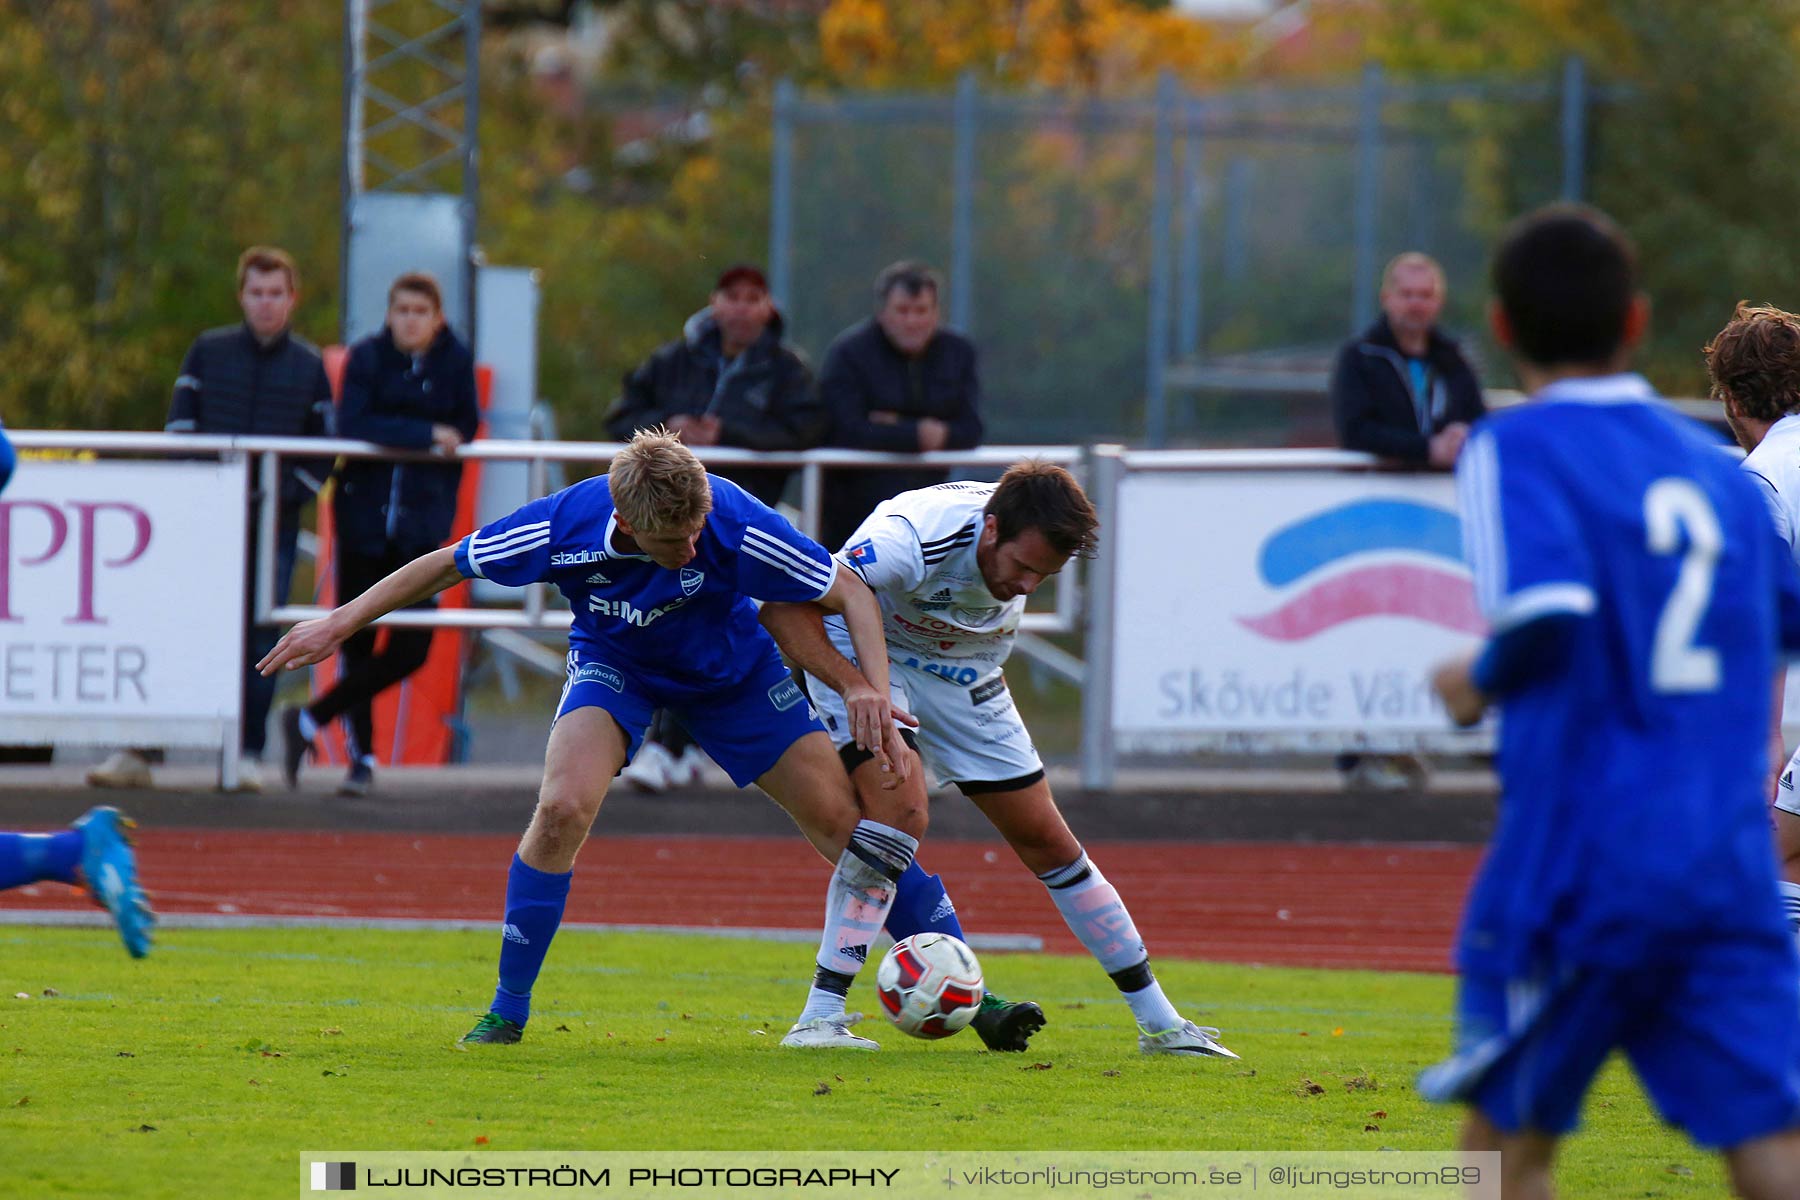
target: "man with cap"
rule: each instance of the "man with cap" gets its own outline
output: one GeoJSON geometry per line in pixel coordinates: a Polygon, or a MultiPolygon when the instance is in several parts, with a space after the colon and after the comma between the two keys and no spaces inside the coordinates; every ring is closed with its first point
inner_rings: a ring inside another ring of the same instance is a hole
{"type": "MultiPolygon", "coordinates": [[[[783,340],[785,321],[772,302],[764,272],[754,265],[740,264],[729,267],[716,280],[708,305],[687,320],[682,337],[662,345],[624,379],[622,394],[604,418],[609,437],[625,442],[640,430],[663,425],[690,447],[723,446],[772,451],[805,449],[822,444],[829,423],[815,396],[810,369],[800,354],[783,340]]],[[[659,714],[645,745],[624,773],[628,781],[654,791],[693,782],[703,762],[698,748],[666,714],[659,714]]],[[[790,473],[786,468],[732,468],[715,470],[770,507],[778,502],[790,473]]]]}

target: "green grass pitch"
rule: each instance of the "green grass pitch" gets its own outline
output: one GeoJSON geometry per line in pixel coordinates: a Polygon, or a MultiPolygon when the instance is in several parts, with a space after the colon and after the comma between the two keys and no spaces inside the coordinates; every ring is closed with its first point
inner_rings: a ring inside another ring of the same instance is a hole
{"type": "MultiPolygon", "coordinates": [[[[996,991],[1042,1002],[1050,1022],[1026,1055],[985,1054],[972,1032],[938,1043],[916,1042],[873,1020],[881,1053],[788,1051],[776,1044],[801,1003],[812,958],[807,946],[704,937],[563,933],[545,970],[525,1043],[464,1053],[452,1047],[490,998],[497,942],[493,934],[304,929],[165,932],[151,958],[135,963],[101,930],[0,926],[0,1196],[291,1195],[299,1151],[331,1149],[445,1150],[860,1149],[1432,1150],[1454,1145],[1458,1115],[1417,1098],[1412,1078],[1448,1048],[1453,981],[1444,977],[1160,962],[1157,973],[1179,1008],[1221,1029],[1243,1063],[1141,1058],[1127,1010],[1090,959],[989,953],[983,964],[996,991]]],[[[1564,1197],[1712,1197],[1726,1192],[1718,1165],[1658,1122],[1626,1071],[1614,1062],[1589,1100],[1588,1129],[1567,1146],[1560,1171],[1564,1197]]],[[[875,1011],[871,970],[852,994],[852,1007],[875,1011]]]]}

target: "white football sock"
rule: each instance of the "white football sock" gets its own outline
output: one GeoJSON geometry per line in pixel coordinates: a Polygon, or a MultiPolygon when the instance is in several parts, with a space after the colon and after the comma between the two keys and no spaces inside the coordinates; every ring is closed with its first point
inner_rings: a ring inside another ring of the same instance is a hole
{"type": "Polygon", "coordinates": [[[1039,876],[1070,929],[1120,987],[1138,1025],[1148,1032],[1159,1032],[1182,1025],[1182,1020],[1148,969],[1146,948],[1129,913],[1113,887],[1083,851],[1075,862],[1039,876]]]}

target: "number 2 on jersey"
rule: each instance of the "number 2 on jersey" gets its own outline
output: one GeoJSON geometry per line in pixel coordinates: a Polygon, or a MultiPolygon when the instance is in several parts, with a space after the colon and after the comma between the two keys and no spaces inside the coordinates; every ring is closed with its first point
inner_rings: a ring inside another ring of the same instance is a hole
{"type": "Polygon", "coordinates": [[[1716,691],[1722,682],[1718,650],[1695,644],[1694,637],[1712,599],[1716,571],[1723,546],[1722,530],[1713,508],[1703,491],[1690,480],[1671,476],[1655,481],[1645,493],[1644,506],[1648,548],[1652,554],[1673,555],[1682,549],[1682,534],[1686,534],[1686,544],[1675,586],[1663,608],[1655,629],[1651,666],[1651,687],[1661,693],[1695,693],[1716,691]]]}

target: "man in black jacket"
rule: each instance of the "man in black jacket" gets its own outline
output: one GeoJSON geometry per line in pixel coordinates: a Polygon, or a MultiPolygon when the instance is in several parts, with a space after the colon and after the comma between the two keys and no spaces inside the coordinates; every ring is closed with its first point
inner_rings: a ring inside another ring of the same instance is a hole
{"type": "MultiPolygon", "coordinates": [[[[707,307],[688,320],[681,338],[659,347],[647,360],[625,377],[622,394],[604,418],[610,437],[623,442],[640,430],[660,425],[680,435],[689,447],[717,445],[769,451],[806,449],[821,443],[827,422],[813,395],[809,368],[797,352],[783,342],[785,322],[772,303],[762,270],[742,264],[728,268],[718,279],[707,307]]],[[[736,468],[716,471],[770,506],[776,505],[789,474],[788,469],[736,468]]]]}
{"type": "Polygon", "coordinates": [[[1340,350],[1331,378],[1330,393],[1340,446],[1412,465],[1442,469],[1453,467],[1471,424],[1486,412],[1480,385],[1456,342],[1441,333],[1436,324],[1445,302],[1444,274],[1436,261],[1420,252],[1399,254],[1386,268],[1380,295],[1384,315],[1340,350]]]}
{"type": "MultiPolygon", "coordinates": [[[[875,283],[875,315],[840,333],[827,351],[821,374],[821,397],[832,418],[832,445],[872,450],[918,452],[976,447],[983,437],[976,350],[971,340],[940,326],[938,274],[920,262],[902,261],[883,269],[875,283]]],[[[945,481],[946,472],[930,469],[837,471],[828,476],[821,542],[832,549],[840,548],[877,504],[899,493],[945,481]]]]}
{"type": "MultiPolygon", "coordinates": [[[[397,448],[448,453],[475,437],[480,419],[473,356],[445,321],[439,284],[429,273],[403,273],[391,284],[385,327],[351,346],[344,374],[337,422],[342,436],[397,448]]],[[[462,472],[461,462],[429,463],[355,459],[345,464],[333,506],[339,606],[349,602],[398,568],[439,547],[452,533],[462,472]]],[[[375,629],[367,628],[343,642],[340,677],[332,688],[306,706],[285,708],[280,719],[284,742],[283,774],[291,789],[319,730],[341,715],[348,718],[351,763],[337,794],[359,798],[371,791],[375,763],[372,700],[426,664],[432,640],[432,629],[394,627],[379,645],[375,629]]]]}
{"type": "MultiPolygon", "coordinates": [[[[256,246],[244,251],[237,266],[238,298],[245,320],[240,324],[206,331],[193,343],[183,361],[165,427],[167,432],[295,437],[331,436],[331,389],[319,350],[291,330],[298,293],[297,271],[290,255],[276,247],[256,246]]],[[[257,476],[253,469],[246,578],[245,657],[239,785],[242,790],[261,790],[260,764],[275,684],[253,667],[273,646],[279,631],[255,624],[253,583],[258,555],[257,476]]],[[[293,572],[301,510],[330,474],[331,459],[285,460],[281,476],[276,541],[275,604],[286,602],[293,572]]],[[[158,751],[123,750],[87,774],[94,786],[145,787],[150,785],[149,761],[158,751]]]]}
{"type": "MultiPolygon", "coordinates": [[[[1341,348],[1330,380],[1330,393],[1340,445],[1418,468],[1452,469],[1474,421],[1486,413],[1480,385],[1457,344],[1436,327],[1446,299],[1445,277],[1439,263],[1421,252],[1404,252],[1393,259],[1385,269],[1380,297],[1384,316],[1341,348]]],[[[1336,762],[1348,786],[1387,791],[1408,789],[1422,782],[1426,768],[1415,755],[1340,755],[1336,762]]]]}
{"type": "MultiPolygon", "coordinates": [[[[767,451],[806,449],[820,444],[828,423],[814,396],[810,371],[801,356],[783,342],[784,320],[771,300],[763,271],[741,263],[725,269],[716,282],[708,307],[688,320],[682,338],[663,345],[624,379],[623,393],[604,419],[610,437],[626,442],[638,431],[660,425],[678,434],[687,446],[728,446],[767,451]]],[[[659,712],[640,750],[622,776],[637,787],[658,791],[696,781],[704,760],[698,748],[667,712],[659,712]]],[[[779,501],[791,471],[786,468],[731,468],[716,470],[771,507],[779,501]]]]}

